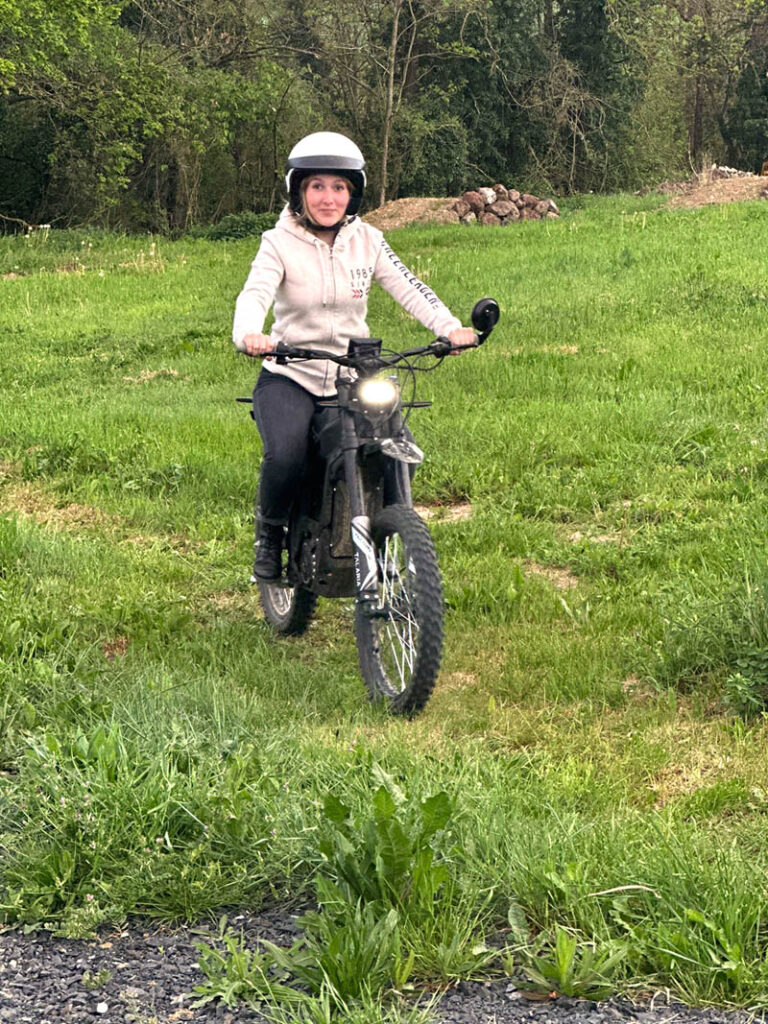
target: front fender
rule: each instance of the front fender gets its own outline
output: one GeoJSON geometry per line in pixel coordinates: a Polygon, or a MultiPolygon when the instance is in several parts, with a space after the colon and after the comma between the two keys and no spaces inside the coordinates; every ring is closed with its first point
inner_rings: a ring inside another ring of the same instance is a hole
{"type": "Polygon", "coordinates": [[[403,438],[385,438],[378,442],[378,447],[381,452],[392,459],[409,464],[421,464],[424,460],[424,452],[411,440],[403,438]]]}

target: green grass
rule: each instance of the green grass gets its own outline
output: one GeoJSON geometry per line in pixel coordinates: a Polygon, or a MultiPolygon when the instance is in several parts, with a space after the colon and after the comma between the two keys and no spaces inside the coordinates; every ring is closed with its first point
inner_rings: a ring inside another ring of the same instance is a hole
{"type": "MultiPolygon", "coordinates": [[[[3,412],[0,427],[0,908],[6,921],[78,934],[133,913],[190,921],[232,906],[320,900],[352,872],[360,885],[345,889],[294,956],[293,969],[320,977],[314,1010],[289,1005],[284,1014],[380,1013],[383,990],[502,970],[584,994],[662,986],[693,1002],[753,1006],[764,1004],[768,789],[764,712],[768,683],[768,426],[768,304],[764,252],[768,204],[757,202],[672,213],[652,198],[621,197],[565,203],[563,218],[496,231],[442,226],[392,232],[393,247],[465,321],[476,297],[497,297],[504,318],[483,350],[450,360],[421,383],[433,409],[414,413],[411,425],[428,458],[414,485],[420,505],[472,504],[471,519],[432,519],[448,600],[444,669],[427,711],[414,722],[393,721],[367,703],[357,671],[350,605],[327,601],[306,639],[278,639],[267,630],[248,584],[252,503],[261,448],[238,396],[249,393],[258,367],[234,353],[228,339],[234,300],[248,270],[255,242],[169,241],[72,232],[0,240],[0,340],[3,412]],[[387,922],[379,989],[361,994],[322,979],[327,949],[374,922],[387,922]],[[380,878],[369,841],[386,819],[400,882],[370,892],[359,879],[380,878]],[[429,842],[418,840],[419,810],[443,793],[451,814],[429,842]],[[389,818],[373,798],[383,788],[395,802],[389,818]],[[489,940],[508,946],[503,956],[482,951],[489,940]],[[341,839],[333,807],[348,809],[341,839]]],[[[404,348],[425,334],[382,293],[371,295],[371,331],[404,348]]],[[[258,967],[231,942],[230,968],[211,967],[210,994],[253,991],[258,967]]]]}

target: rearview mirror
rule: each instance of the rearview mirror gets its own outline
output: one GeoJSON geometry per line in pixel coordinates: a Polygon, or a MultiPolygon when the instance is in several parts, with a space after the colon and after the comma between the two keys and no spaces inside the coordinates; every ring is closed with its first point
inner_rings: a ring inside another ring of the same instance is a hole
{"type": "Polygon", "coordinates": [[[500,317],[500,311],[498,303],[492,298],[483,298],[476,303],[472,311],[471,316],[472,323],[475,330],[480,336],[481,341],[484,341],[491,332],[497,323],[500,317]]]}

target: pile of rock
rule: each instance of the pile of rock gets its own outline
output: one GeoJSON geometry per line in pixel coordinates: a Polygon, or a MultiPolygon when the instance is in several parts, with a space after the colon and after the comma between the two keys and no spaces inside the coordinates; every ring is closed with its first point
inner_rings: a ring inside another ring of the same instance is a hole
{"type": "Polygon", "coordinates": [[[477,222],[489,226],[504,226],[520,220],[554,219],[559,217],[559,209],[553,200],[540,198],[534,195],[507,188],[499,183],[491,187],[483,187],[465,192],[457,201],[453,207],[461,223],[469,224],[477,222]]]}
{"type": "Polygon", "coordinates": [[[708,172],[704,172],[703,177],[708,177],[712,180],[719,180],[740,177],[753,177],[752,172],[721,165],[712,164],[708,172]]]}

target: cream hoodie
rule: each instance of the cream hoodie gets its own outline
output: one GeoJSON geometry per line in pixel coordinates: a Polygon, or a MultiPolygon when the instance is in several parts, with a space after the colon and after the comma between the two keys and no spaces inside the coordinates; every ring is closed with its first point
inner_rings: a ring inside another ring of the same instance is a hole
{"type": "MultiPolygon", "coordinates": [[[[296,345],[312,345],[345,354],[350,337],[369,337],[366,321],[368,292],[374,280],[384,287],[401,305],[435,335],[445,335],[461,325],[439,298],[400,261],[379,230],[355,217],[339,230],[332,249],[303,227],[286,207],[273,230],[265,232],[244,288],[237,299],[232,340],[240,351],[245,334],[262,332],[268,310],[274,302],[274,323],[270,334],[275,341],[296,345]]],[[[336,364],[325,361],[279,365],[270,358],[263,364],[268,371],[289,376],[318,397],[335,393],[336,364]]]]}

